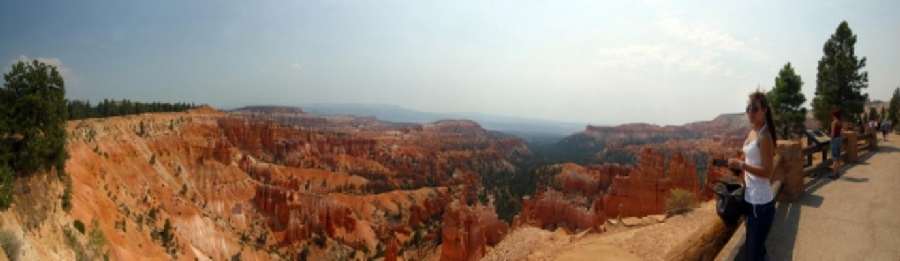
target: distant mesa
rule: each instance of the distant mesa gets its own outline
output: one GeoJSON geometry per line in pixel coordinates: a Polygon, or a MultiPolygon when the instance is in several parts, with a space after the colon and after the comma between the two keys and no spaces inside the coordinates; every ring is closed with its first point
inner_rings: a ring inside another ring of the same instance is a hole
{"type": "Polygon", "coordinates": [[[304,114],[306,113],[303,109],[298,107],[284,106],[273,106],[247,106],[231,110],[228,112],[241,113],[279,113],[300,114],[304,114]]]}

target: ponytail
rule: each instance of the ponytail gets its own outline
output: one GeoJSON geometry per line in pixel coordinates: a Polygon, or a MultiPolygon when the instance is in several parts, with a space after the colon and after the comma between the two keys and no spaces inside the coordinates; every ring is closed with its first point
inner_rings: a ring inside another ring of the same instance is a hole
{"type": "Polygon", "coordinates": [[[766,106],[766,123],[768,126],[767,128],[771,136],[772,142],[773,140],[773,145],[777,145],[777,138],[775,129],[775,125],[773,121],[773,118],[771,110],[769,109],[767,105],[766,106]]]}

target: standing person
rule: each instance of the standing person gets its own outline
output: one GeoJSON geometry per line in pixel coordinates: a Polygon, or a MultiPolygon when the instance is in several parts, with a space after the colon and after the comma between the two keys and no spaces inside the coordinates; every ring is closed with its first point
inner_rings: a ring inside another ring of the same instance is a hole
{"type": "Polygon", "coordinates": [[[765,243],[773,222],[775,213],[774,200],[774,192],[771,186],[770,178],[773,172],[774,158],[776,143],[776,134],[771,111],[764,93],[758,91],[751,94],[746,110],[747,116],[753,128],[749,133],[743,147],[745,161],[735,158],[729,159],[729,167],[742,170],[744,175],[745,189],[744,199],[747,207],[745,211],[747,232],[744,246],[747,260],[766,260],[766,254],[765,243]]]}
{"type": "Polygon", "coordinates": [[[892,123],[890,120],[886,119],[885,119],[881,125],[881,129],[883,136],[883,140],[886,141],[887,141],[887,136],[892,128],[892,123]]]}
{"type": "MultiPolygon", "coordinates": [[[[869,126],[869,134],[871,135],[875,135],[879,129],[878,128],[878,123],[877,119],[870,119],[869,126]]],[[[877,136],[876,137],[877,139],[877,136]]]]}
{"type": "Polygon", "coordinates": [[[843,139],[842,138],[842,129],[843,125],[841,119],[841,112],[838,108],[832,112],[833,119],[831,123],[831,146],[832,156],[833,160],[832,173],[829,177],[833,179],[838,178],[838,171],[841,165],[841,147],[843,139]]]}

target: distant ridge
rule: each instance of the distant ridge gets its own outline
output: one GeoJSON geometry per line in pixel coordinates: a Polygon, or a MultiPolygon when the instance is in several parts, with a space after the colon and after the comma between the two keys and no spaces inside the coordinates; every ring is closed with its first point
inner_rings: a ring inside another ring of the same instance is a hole
{"type": "Polygon", "coordinates": [[[296,106],[278,106],[274,105],[248,106],[230,110],[234,112],[251,112],[265,110],[280,112],[287,112],[292,111],[324,116],[336,116],[349,115],[361,117],[374,117],[378,120],[401,123],[430,123],[442,120],[470,120],[476,122],[485,129],[502,132],[515,135],[530,141],[555,142],[568,135],[583,130],[586,124],[537,119],[495,115],[480,113],[446,113],[426,112],[410,109],[395,105],[383,104],[335,103],[320,103],[316,104],[307,104],[296,106]]]}

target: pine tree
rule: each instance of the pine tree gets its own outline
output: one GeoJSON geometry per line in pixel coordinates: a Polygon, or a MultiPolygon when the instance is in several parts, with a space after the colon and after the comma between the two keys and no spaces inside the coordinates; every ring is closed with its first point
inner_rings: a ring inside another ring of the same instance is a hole
{"type": "Polygon", "coordinates": [[[857,59],[854,46],[857,41],[857,36],[852,31],[846,21],[842,21],[835,32],[824,45],[823,50],[824,54],[818,63],[818,68],[815,97],[812,102],[812,106],[815,117],[822,126],[830,126],[831,117],[831,110],[840,109],[848,121],[857,123],[860,119],[860,114],[864,112],[864,104],[868,98],[867,94],[861,93],[862,89],[868,88],[868,73],[861,70],[866,66],[866,58],[857,59]]]}
{"type": "Polygon", "coordinates": [[[889,103],[888,110],[888,116],[891,121],[893,125],[896,129],[900,129],[900,86],[894,90],[894,91],[889,103]]]}
{"type": "Polygon", "coordinates": [[[3,75],[5,82],[0,92],[0,96],[5,120],[0,135],[0,141],[5,149],[7,164],[17,175],[26,175],[39,170],[48,170],[54,166],[61,170],[66,157],[65,145],[66,139],[65,122],[68,113],[65,98],[64,81],[56,67],[34,60],[30,62],[20,61],[13,65],[11,71],[3,75]]]}
{"type": "Polygon", "coordinates": [[[881,118],[875,107],[871,107],[873,108],[870,108],[868,118],[869,120],[880,121],[881,118]]]}
{"type": "Polygon", "coordinates": [[[789,138],[801,132],[805,129],[805,122],[807,110],[801,106],[806,100],[805,96],[801,93],[803,82],[800,76],[796,74],[794,69],[789,62],[779,71],[778,75],[775,79],[775,86],[766,94],[772,108],[776,129],[782,137],[789,138]]]}

